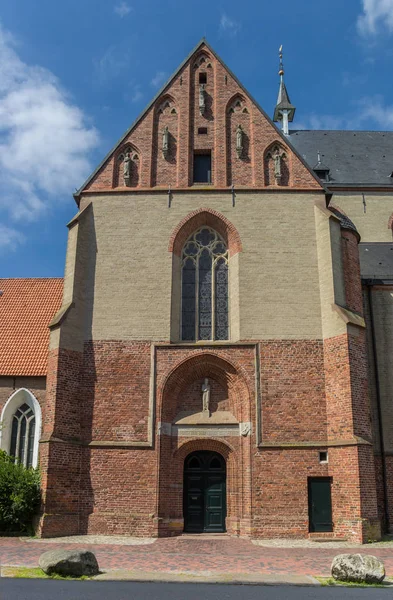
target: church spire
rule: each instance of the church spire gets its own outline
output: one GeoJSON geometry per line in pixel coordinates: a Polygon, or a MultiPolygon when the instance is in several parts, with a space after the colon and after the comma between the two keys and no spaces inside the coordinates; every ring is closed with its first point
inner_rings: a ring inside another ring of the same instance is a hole
{"type": "Polygon", "coordinates": [[[279,51],[279,60],[280,58],[279,68],[280,84],[277,102],[274,113],[273,121],[276,122],[282,121],[282,130],[285,135],[289,135],[289,128],[288,124],[293,121],[296,108],[290,102],[289,96],[284,81],[284,72],[282,46],[281,44],[279,51]]]}

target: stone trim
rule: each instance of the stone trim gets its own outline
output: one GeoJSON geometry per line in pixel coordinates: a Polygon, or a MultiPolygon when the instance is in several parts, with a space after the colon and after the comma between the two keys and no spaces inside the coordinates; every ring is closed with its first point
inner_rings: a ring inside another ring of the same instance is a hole
{"type": "Polygon", "coordinates": [[[235,424],[229,424],[211,425],[207,424],[189,425],[179,425],[161,422],[158,426],[157,434],[175,437],[205,438],[224,437],[246,437],[252,434],[252,422],[246,422],[235,424]]]}
{"type": "Polygon", "coordinates": [[[356,436],[352,439],[350,439],[323,441],[305,441],[299,442],[300,441],[281,442],[267,442],[258,444],[258,448],[271,449],[276,449],[319,448],[339,447],[350,446],[361,446],[363,445],[372,446],[372,443],[360,437],[356,436]]]}
{"type": "Polygon", "coordinates": [[[333,303],[332,305],[332,309],[339,314],[339,315],[345,323],[350,323],[359,327],[364,328],[366,327],[365,321],[363,317],[357,313],[354,312],[337,304],[333,303]]]}
{"type": "Polygon", "coordinates": [[[69,229],[79,221],[81,216],[83,216],[87,211],[91,205],[91,203],[90,203],[86,206],[75,215],[74,216],[66,225],[67,229],[68,227],[69,229]]]}
{"type": "Polygon", "coordinates": [[[178,224],[172,233],[169,243],[168,251],[180,256],[185,242],[194,231],[204,225],[208,226],[216,230],[224,239],[228,245],[229,254],[233,256],[242,251],[242,245],[239,233],[235,227],[224,215],[217,211],[207,207],[195,210],[184,217],[178,224]]]}
{"type": "Polygon", "coordinates": [[[48,326],[50,330],[61,325],[65,319],[71,308],[75,306],[75,302],[69,302],[60,308],[51,321],[48,326]]]}

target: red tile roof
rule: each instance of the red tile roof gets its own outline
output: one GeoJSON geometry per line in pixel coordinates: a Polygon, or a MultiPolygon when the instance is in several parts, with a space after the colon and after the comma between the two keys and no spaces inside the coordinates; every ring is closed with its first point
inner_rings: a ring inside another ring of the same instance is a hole
{"type": "Polygon", "coordinates": [[[60,307],[62,302],[63,278],[24,278],[22,279],[0,279],[0,375],[17,376],[45,376],[47,372],[49,333],[48,325],[53,317],[60,307]]]}

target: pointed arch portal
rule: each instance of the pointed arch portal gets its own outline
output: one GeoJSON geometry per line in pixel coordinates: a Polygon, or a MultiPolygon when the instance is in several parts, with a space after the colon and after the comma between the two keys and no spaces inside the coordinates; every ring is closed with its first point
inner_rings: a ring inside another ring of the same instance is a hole
{"type": "Polygon", "coordinates": [[[187,456],[184,462],[183,512],[184,516],[184,531],[196,533],[220,533],[225,532],[226,508],[226,461],[218,452],[203,450],[194,452],[187,456]]]}

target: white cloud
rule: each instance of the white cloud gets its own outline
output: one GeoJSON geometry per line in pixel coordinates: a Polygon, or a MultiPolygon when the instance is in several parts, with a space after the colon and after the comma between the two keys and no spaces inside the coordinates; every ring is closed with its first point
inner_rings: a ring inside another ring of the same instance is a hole
{"type": "Polygon", "coordinates": [[[6,226],[0,223],[0,252],[12,250],[13,251],[24,241],[24,237],[21,233],[14,229],[6,226]]]}
{"type": "MultiPolygon", "coordinates": [[[[81,184],[91,169],[87,153],[98,144],[98,132],[87,124],[85,115],[71,100],[54,75],[46,69],[24,63],[16,53],[13,38],[0,26],[0,210],[12,220],[32,221],[44,213],[64,195],[69,196],[75,187],[81,184]]],[[[13,247],[22,239],[19,233],[3,224],[1,233],[4,237],[3,246],[13,247]]]]}
{"type": "Polygon", "coordinates": [[[364,36],[375,36],[384,30],[391,32],[393,32],[393,0],[362,0],[363,13],[358,17],[357,24],[358,32],[364,36]]]}
{"type": "Polygon", "coordinates": [[[240,22],[237,21],[231,18],[224,12],[221,16],[219,30],[233,37],[236,36],[239,31],[241,26],[240,22]]]}
{"type": "Polygon", "coordinates": [[[360,130],[364,129],[379,130],[393,130],[393,105],[386,104],[382,96],[365,97],[355,104],[352,112],[345,115],[320,115],[312,114],[300,123],[295,124],[294,128],[299,129],[325,129],[360,130]]]}
{"type": "Polygon", "coordinates": [[[151,83],[151,86],[155,88],[159,88],[164,82],[167,77],[166,73],[163,71],[158,71],[152,79],[150,83],[151,83]]]}
{"type": "Polygon", "coordinates": [[[114,7],[114,12],[121,18],[122,18],[129,14],[132,10],[132,8],[126,2],[122,1],[114,7]]]}

